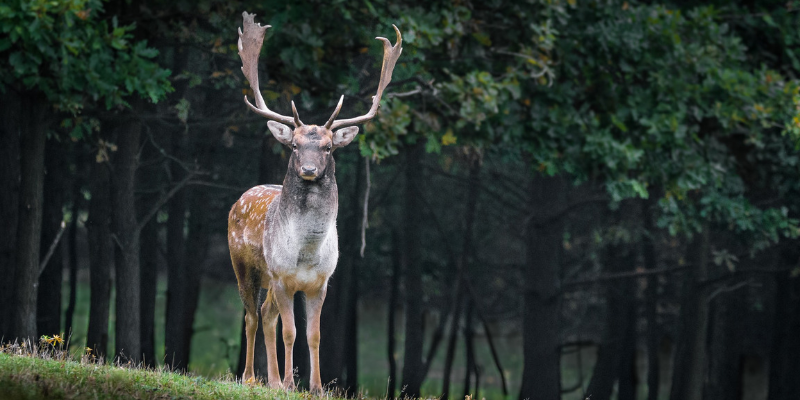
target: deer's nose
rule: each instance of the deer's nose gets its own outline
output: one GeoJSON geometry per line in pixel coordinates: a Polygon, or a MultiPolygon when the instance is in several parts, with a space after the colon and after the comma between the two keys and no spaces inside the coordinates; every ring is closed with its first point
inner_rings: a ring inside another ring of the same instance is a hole
{"type": "Polygon", "coordinates": [[[305,165],[301,167],[302,174],[305,175],[313,175],[316,173],[316,169],[317,170],[315,166],[307,165],[305,165]]]}

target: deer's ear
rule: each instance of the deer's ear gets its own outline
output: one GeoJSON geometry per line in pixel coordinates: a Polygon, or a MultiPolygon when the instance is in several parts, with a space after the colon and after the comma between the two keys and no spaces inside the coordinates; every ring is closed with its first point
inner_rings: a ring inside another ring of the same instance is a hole
{"type": "Polygon", "coordinates": [[[332,140],[334,147],[343,147],[351,143],[358,133],[358,126],[352,126],[337,130],[333,133],[332,140]]]}
{"type": "Polygon", "coordinates": [[[280,123],[275,121],[269,121],[267,125],[269,129],[277,140],[286,145],[291,145],[292,141],[293,134],[293,130],[286,125],[280,123]]]}

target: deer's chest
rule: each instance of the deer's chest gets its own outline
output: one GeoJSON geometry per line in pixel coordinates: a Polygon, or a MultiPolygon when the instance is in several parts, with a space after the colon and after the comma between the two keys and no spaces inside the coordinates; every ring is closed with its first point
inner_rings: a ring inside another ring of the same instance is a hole
{"type": "Polygon", "coordinates": [[[265,235],[265,253],[269,270],[274,279],[291,280],[301,286],[314,283],[322,279],[326,280],[333,273],[338,259],[338,241],[334,215],[323,213],[306,213],[290,216],[271,226],[272,232],[265,235]]]}

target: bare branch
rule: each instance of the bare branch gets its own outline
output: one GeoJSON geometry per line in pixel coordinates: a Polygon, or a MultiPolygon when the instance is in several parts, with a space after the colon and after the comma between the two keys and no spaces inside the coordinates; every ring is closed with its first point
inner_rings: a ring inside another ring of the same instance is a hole
{"type": "Polygon", "coordinates": [[[58,246],[60,240],[66,228],[66,222],[62,220],[59,231],[50,246],[45,256],[41,262],[40,261],[39,270],[37,276],[41,276],[46,266],[53,254],[55,250],[58,246]]]}
{"type": "Polygon", "coordinates": [[[364,196],[364,201],[362,222],[361,233],[361,240],[362,242],[360,250],[360,255],[363,259],[366,246],[366,241],[365,232],[368,225],[368,205],[371,186],[370,161],[367,157],[365,160],[365,164],[366,186],[364,196]]]}
{"type": "Polygon", "coordinates": [[[160,198],[158,200],[139,222],[136,228],[137,234],[141,231],[148,222],[168,200],[172,197],[185,186],[188,184],[192,177],[196,175],[197,171],[192,171],[186,175],[183,180],[176,185],[168,192],[160,198]]]}

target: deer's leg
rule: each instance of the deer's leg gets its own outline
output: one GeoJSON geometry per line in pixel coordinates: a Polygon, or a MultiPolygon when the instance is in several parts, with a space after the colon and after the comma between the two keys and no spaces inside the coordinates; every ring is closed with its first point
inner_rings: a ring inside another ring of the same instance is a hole
{"type": "Polygon", "coordinates": [[[238,283],[240,296],[245,308],[245,330],[247,343],[246,344],[246,360],[244,372],[242,378],[242,383],[250,383],[255,381],[254,370],[253,365],[256,330],[258,326],[258,315],[257,310],[258,294],[260,287],[260,283],[257,277],[244,276],[238,283]]]}
{"type": "Polygon", "coordinates": [[[281,388],[281,383],[278,366],[276,348],[276,329],[278,314],[278,308],[275,301],[274,290],[269,288],[266,299],[261,307],[261,311],[267,357],[268,365],[268,382],[270,387],[275,388],[281,388]]]}
{"type": "Polygon", "coordinates": [[[306,292],[307,340],[309,348],[310,360],[310,391],[313,393],[322,393],[322,387],[320,375],[319,360],[320,328],[320,317],[323,304],[326,294],[327,282],[318,292],[306,292]]]}
{"type": "Polygon", "coordinates": [[[293,302],[294,293],[287,290],[283,285],[278,283],[273,286],[282,324],[283,332],[283,338],[285,350],[285,364],[283,386],[285,390],[295,390],[293,364],[293,346],[296,335],[296,330],[294,318],[294,300],[293,302]]]}

